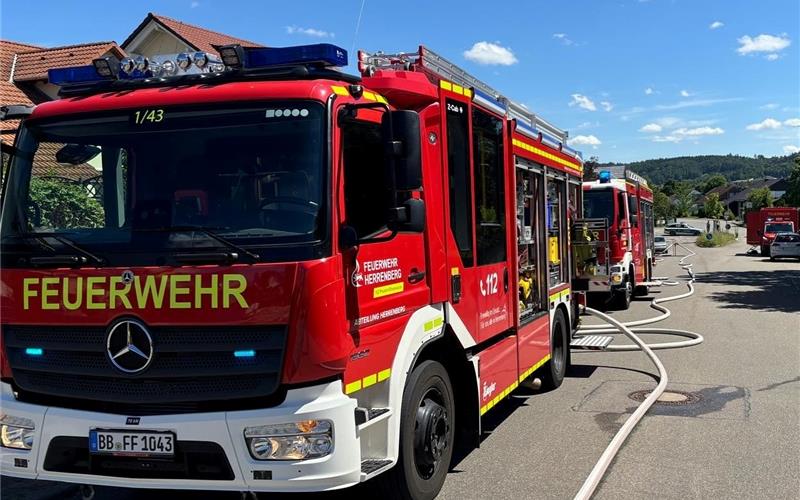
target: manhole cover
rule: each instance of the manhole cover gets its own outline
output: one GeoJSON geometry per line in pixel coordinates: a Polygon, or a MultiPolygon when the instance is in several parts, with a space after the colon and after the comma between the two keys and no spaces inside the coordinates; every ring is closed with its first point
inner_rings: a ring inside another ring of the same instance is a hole
{"type": "MultiPolygon", "coordinates": [[[[696,403],[701,399],[700,395],[696,393],[671,390],[665,390],[657,400],[655,404],[669,406],[677,406],[688,405],[696,403]]],[[[627,396],[631,399],[638,402],[642,402],[651,394],[652,390],[641,390],[632,392],[627,396]]]]}

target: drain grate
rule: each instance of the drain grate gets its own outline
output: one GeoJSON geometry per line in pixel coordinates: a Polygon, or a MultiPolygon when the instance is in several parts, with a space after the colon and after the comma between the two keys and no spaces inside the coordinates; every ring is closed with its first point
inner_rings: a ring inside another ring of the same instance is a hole
{"type": "MultiPolygon", "coordinates": [[[[694,404],[699,402],[703,398],[697,393],[672,390],[666,390],[658,399],[654,405],[671,406],[681,406],[694,404]]],[[[638,402],[644,401],[652,392],[652,390],[641,390],[628,393],[628,398],[638,402]]]]}

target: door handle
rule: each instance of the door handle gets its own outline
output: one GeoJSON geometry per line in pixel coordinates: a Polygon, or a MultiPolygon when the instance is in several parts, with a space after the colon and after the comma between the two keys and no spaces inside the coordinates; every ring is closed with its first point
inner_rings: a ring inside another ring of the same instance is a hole
{"type": "Polygon", "coordinates": [[[503,278],[504,292],[508,293],[509,283],[509,275],[508,270],[509,269],[505,268],[503,274],[503,278]]]}
{"type": "Polygon", "coordinates": [[[413,284],[422,281],[425,277],[425,271],[420,271],[415,268],[412,268],[410,273],[407,278],[408,282],[413,284]]]}

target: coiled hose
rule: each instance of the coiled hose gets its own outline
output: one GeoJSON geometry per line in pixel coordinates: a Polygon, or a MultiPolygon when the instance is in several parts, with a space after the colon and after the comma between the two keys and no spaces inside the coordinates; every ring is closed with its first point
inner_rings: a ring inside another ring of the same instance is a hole
{"type": "MultiPolygon", "coordinates": [[[[683,294],[662,298],[654,298],[649,306],[657,310],[662,314],[648,319],[626,322],[621,322],[601,312],[591,308],[584,308],[586,312],[603,320],[606,324],[581,326],[577,334],[615,334],[622,333],[632,340],[633,344],[607,346],[606,351],[644,351],[656,367],[659,374],[658,385],[629,417],[609,444],[574,498],[576,500],[588,500],[593,494],[622,445],[630,433],[666,389],[668,382],[668,375],[662,363],[653,351],[659,349],[669,349],[693,346],[702,343],[704,339],[700,334],[686,330],[659,328],[641,328],[641,326],[661,321],[669,317],[671,313],[668,309],[660,304],[689,297],[694,293],[693,283],[695,278],[691,265],[683,261],[697,254],[693,251],[680,245],[690,253],[680,259],[679,264],[688,274],[690,278],[685,282],[689,290],[683,294]],[[637,334],[650,334],[675,335],[687,338],[689,340],[648,344],[641,340],[637,334]]],[[[661,285],[674,286],[680,283],[661,277],[656,279],[661,285]]]]}

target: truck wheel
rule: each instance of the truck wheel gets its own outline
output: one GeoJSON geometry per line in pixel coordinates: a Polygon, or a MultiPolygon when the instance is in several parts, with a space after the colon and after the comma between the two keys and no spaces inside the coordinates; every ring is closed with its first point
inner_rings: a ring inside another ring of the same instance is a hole
{"type": "Polygon", "coordinates": [[[762,245],[761,248],[761,255],[764,256],[770,256],[770,247],[768,246],[762,245]]]}
{"type": "Polygon", "coordinates": [[[542,369],[542,389],[547,390],[552,390],[557,388],[562,384],[569,362],[569,335],[566,321],[560,308],[555,314],[553,321],[551,339],[551,358],[542,369]]]}
{"type": "Polygon", "coordinates": [[[419,364],[409,376],[404,391],[400,427],[400,450],[398,462],[392,469],[380,477],[386,497],[408,500],[426,500],[435,498],[441,490],[450,466],[454,444],[454,402],[452,386],[445,368],[439,362],[428,360],[419,364]]]}
{"type": "Polygon", "coordinates": [[[627,277],[621,288],[613,292],[612,307],[617,310],[627,310],[630,306],[632,294],[632,288],[630,280],[627,277]]]}

